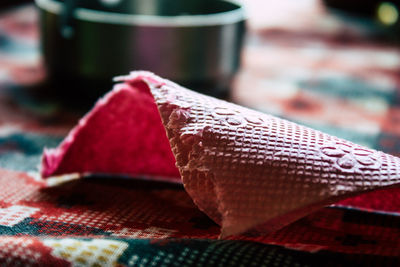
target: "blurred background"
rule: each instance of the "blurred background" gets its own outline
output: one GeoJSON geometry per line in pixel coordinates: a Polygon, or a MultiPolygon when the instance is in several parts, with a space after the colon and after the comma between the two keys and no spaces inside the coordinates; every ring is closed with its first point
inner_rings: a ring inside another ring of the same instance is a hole
{"type": "MultiPolygon", "coordinates": [[[[246,32],[242,43],[224,45],[224,49],[233,50],[238,59],[237,66],[232,69],[233,76],[225,81],[224,94],[215,94],[220,89],[215,82],[192,85],[195,89],[226,98],[234,102],[288,119],[370,147],[400,156],[400,110],[399,101],[400,79],[400,62],[399,3],[393,1],[297,0],[247,0],[242,2],[247,13],[246,32]]],[[[103,84],[106,89],[81,83],[73,79],[67,82],[50,77],[40,47],[39,12],[33,1],[2,1],[0,16],[0,167],[21,170],[31,170],[38,164],[43,146],[56,146],[83,113],[88,110],[105,90],[111,89],[111,77],[103,84]]],[[[170,51],[175,54],[181,51],[170,51]]]]}

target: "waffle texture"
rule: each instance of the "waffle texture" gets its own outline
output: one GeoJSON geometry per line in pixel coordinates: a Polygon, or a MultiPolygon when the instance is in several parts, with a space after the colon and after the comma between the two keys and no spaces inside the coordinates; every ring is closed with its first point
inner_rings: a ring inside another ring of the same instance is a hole
{"type": "MultiPolygon", "coordinates": [[[[400,159],[382,152],[372,150],[297,124],[191,91],[147,72],[132,72],[129,76],[116,78],[132,91],[143,92],[134,97],[150,96],[149,91],[154,98],[185,188],[197,206],[222,227],[220,237],[225,237],[253,229],[269,232],[282,227],[324,206],[353,195],[374,189],[400,185],[400,159]]],[[[58,149],[44,153],[43,163],[49,162],[50,155],[57,155],[52,162],[62,162],[69,149],[62,146],[58,149]]],[[[158,155],[165,150],[165,133],[161,134],[157,131],[160,138],[158,155]]],[[[137,165],[138,155],[130,159],[128,154],[121,152],[128,157],[124,160],[132,165],[137,165]]],[[[135,146],[147,137],[138,135],[129,145],[135,146]]],[[[49,164],[43,164],[43,173],[49,176],[53,175],[49,164]]],[[[79,133],[75,130],[69,140],[73,144],[79,133]]],[[[89,166],[85,171],[96,172],[96,168],[89,166]]],[[[110,96],[121,94],[117,87],[110,96]]],[[[68,173],[62,168],[58,168],[57,174],[68,173]]],[[[75,166],[66,164],[68,171],[72,171],[75,166]]],[[[166,170],[173,170],[171,159],[166,170]]],[[[112,142],[124,142],[119,137],[112,142]]],[[[130,174],[137,174],[137,168],[131,167],[134,171],[130,174]]],[[[155,174],[163,176],[161,168],[155,174]]],[[[108,152],[121,153],[110,148],[108,152]]],[[[107,168],[101,168],[102,172],[107,172],[107,168]]],[[[141,160],[151,159],[150,155],[141,160]]],[[[141,110],[135,111],[144,114],[141,110]]],[[[84,142],[90,142],[89,138],[84,142]]]]}

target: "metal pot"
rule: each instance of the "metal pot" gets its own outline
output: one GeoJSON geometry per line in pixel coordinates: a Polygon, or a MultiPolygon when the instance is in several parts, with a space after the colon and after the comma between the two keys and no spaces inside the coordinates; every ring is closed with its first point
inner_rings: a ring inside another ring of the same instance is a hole
{"type": "Polygon", "coordinates": [[[40,11],[42,52],[49,76],[56,79],[76,79],[96,82],[111,81],[112,77],[137,69],[149,70],[159,75],[185,85],[192,86],[200,90],[211,87],[211,91],[204,92],[217,96],[229,87],[230,81],[239,68],[240,54],[244,33],[245,16],[242,6],[235,1],[221,0],[70,0],[66,1],[56,0],[35,0],[40,11]]]}

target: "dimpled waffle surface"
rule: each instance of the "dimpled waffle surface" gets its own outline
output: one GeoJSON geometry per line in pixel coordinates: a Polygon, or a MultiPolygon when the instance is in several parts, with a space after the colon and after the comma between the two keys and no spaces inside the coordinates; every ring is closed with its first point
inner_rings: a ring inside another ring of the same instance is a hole
{"type": "Polygon", "coordinates": [[[400,178],[400,162],[399,158],[377,151],[372,150],[300,125],[191,91],[147,73],[142,72],[134,73],[124,79],[134,86],[135,82],[144,80],[149,84],[160,112],[185,188],[199,208],[222,226],[222,237],[242,232],[261,225],[267,231],[275,230],[323,206],[343,198],[365,191],[381,187],[398,185],[400,178]]]}

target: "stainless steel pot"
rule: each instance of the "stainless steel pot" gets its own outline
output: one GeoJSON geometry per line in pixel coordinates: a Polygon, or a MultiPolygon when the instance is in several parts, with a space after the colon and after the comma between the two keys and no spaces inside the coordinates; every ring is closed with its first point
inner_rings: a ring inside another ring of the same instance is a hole
{"type": "Polygon", "coordinates": [[[159,75],[200,90],[211,86],[212,90],[204,93],[218,95],[229,86],[230,81],[239,68],[240,54],[244,33],[245,14],[241,5],[234,1],[229,0],[69,0],[65,2],[60,0],[35,0],[40,11],[42,51],[49,75],[53,78],[82,79],[95,82],[110,81],[114,76],[124,74],[136,69],[149,70],[159,75]]]}

